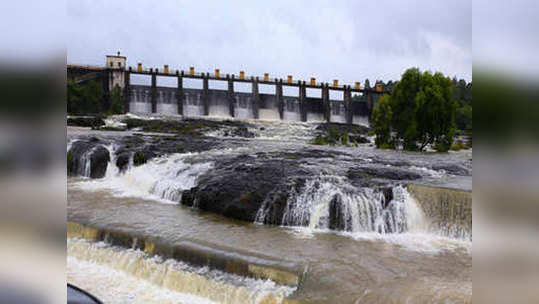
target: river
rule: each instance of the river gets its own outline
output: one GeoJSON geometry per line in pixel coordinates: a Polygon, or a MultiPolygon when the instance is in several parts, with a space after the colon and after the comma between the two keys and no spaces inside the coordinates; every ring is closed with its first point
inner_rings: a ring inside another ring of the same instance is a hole
{"type": "Polygon", "coordinates": [[[68,179],[68,257],[68,280],[107,301],[115,303],[454,303],[472,302],[472,244],[471,225],[464,224],[466,218],[458,206],[456,222],[448,223],[449,217],[442,214],[443,226],[431,216],[434,209],[426,207],[436,195],[428,193],[429,200],[419,201],[408,189],[410,184],[451,191],[471,192],[471,151],[443,153],[418,153],[378,150],[367,144],[355,146],[315,146],[310,143],[318,129],[318,123],[245,122],[247,132],[235,132],[236,125],[213,128],[195,136],[172,138],[170,134],[147,133],[140,130],[120,131],[99,131],[68,126],[68,152],[85,147],[86,151],[97,151],[96,145],[104,147],[110,154],[103,177],[89,178],[98,169],[90,160],[93,152],[84,152],[74,161],[80,165],[68,179]],[[139,166],[135,165],[133,146],[147,147],[145,151],[164,149],[139,166]],[[123,154],[130,155],[126,166],[117,166],[123,154]]]}

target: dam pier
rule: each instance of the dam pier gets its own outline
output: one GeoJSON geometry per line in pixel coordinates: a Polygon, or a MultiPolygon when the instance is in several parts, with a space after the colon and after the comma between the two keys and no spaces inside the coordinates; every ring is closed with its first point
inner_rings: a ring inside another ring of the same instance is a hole
{"type": "Polygon", "coordinates": [[[82,83],[91,80],[97,80],[103,84],[105,94],[104,98],[108,98],[115,86],[121,87],[124,98],[123,113],[155,113],[188,116],[220,116],[244,119],[265,119],[269,120],[334,122],[356,124],[368,122],[375,100],[382,94],[390,94],[377,85],[374,89],[361,87],[360,82],[355,82],[353,86],[339,83],[336,79],[331,83],[319,82],[313,77],[310,81],[296,80],[289,74],[286,79],[270,77],[266,72],[263,77],[253,76],[246,76],[244,71],[240,71],[239,75],[223,74],[218,68],[212,73],[195,71],[195,67],[190,67],[188,71],[170,69],[167,64],[161,68],[144,68],[141,62],[134,68],[126,65],[126,57],[119,54],[106,56],[105,67],[67,64],[67,77],[69,82],[82,83]],[[177,87],[158,86],[157,77],[177,78],[177,87]],[[202,81],[202,89],[189,88],[185,86],[184,79],[196,79],[202,81]],[[237,92],[234,86],[239,83],[250,83],[251,92],[237,92]],[[135,74],[137,78],[150,78],[150,85],[133,84],[131,79],[135,74]],[[283,87],[299,88],[297,96],[288,96],[283,93],[283,87]],[[227,89],[210,89],[210,82],[227,82],[227,89]],[[259,85],[274,86],[274,94],[260,93],[259,85]],[[307,97],[307,89],[320,91],[320,98],[307,97]],[[332,91],[342,92],[342,99],[330,99],[332,91]],[[353,95],[362,96],[361,100],[354,100],[353,95]]]}

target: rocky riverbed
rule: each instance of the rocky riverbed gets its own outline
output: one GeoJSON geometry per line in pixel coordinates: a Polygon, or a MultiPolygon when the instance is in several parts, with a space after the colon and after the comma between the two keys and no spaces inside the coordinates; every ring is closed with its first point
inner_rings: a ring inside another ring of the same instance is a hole
{"type": "MultiPolygon", "coordinates": [[[[406,188],[411,184],[458,189],[467,193],[471,190],[472,154],[471,150],[445,153],[416,153],[374,149],[367,127],[339,124],[257,121],[237,121],[213,119],[186,119],[127,115],[108,118],[102,128],[68,126],[67,172],[70,177],[68,186],[79,209],[68,209],[68,218],[100,226],[117,225],[128,227],[150,237],[168,231],[161,237],[174,243],[175,221],[166,229],[161,222],[158,230],[140,232],[135,210],[142,208],[123,200],[154,200],[156,205],[164,203],[172,208],[198,210],[233,220],[265,227],[307,229],[308,234],[333,232],[352,237],[350,243],[371,235],[387,236],[394,241],[394,236],[402,234],[398,247],[409,241],[413,247],[416,232],[420,240],[426,232],[430,238],[454,239],[457,243],[458,253],[453,259],[464,261],[462,265],[471,265],[471,217],[464,216],[471,207],[471,194],[469,204],[459,199],[458,209],[436,217],[436,225],[425,216],[424,206],[415,201],[406,188]],[[103,213],[104,217],[92,218],[108,205],[103,200],[131,208],[130,221],[114,213],[103,213]],[[343,146],[340,140],[334,145],[316,145],[315,138],[327,136],[329,132],[345,135],[348,139],[343,146]],[[101,198],[99,206],[88,203],[92,194],[101,198]]],[[[456,284],[454,298],[467,299],[471,276],[447,277],[441,274],[439,280],[456,284]]],[[[309,298],[309,289],[319,299],[337,300],[316,290],[316,275],[308,279],[308,285],[297,292],[302,300],[309,298]]],[[[358,282],[345,285],[346,301],[358,298],[359,294],[351,289],[358,282]]],[[[343,269],[328,286],[338,291],[337,284],[348,275],[343,269]]],[[[425,292],[416,294],[421,303],[438,287],[429,285],[425,292]]],[[[436,198],[422,189],[423,196],[436,205],[436,198]]],[[[215,225],[207,223],[197,229],[205,230],[215,225]]],[[[272,238],[255,241],[283,243],[272,238]]],[[[261,245],[254,243],[250,250],[258,251],[261,245]]],[[[316,248],[307,248],[319,259],[316,248]]],[[[387,284],[398,284],[392,281],[384,275],[387,284]]],[[[417,273],[414,279],[421,279],[425,274],[417,273]]],[[[208,236],[194,234],[208,242],[208,236]]],[[[472,269],[465,266],[461,270],[467,273],[472,269]]],[[[156,217],[164,210],[158,207],[156,217]]],[[[246,244],[240,242],[236,245],[243,248],[246,244]]],[[[449,300],[452,291],[445,291],[449,300]]],[[[172,220],[164,214],[162,220],[172,220]]]]}

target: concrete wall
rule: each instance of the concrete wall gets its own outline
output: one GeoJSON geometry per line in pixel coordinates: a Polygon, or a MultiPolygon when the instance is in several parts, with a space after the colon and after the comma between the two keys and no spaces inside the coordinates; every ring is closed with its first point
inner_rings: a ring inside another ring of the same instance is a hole
{"type": "Polygon", "coordinates": [[[115,56],[107,55],[106,60],[105,67],[110,70],[109,84],[108,85],[110,91],[117,85],[123,89],[125,85],[125,79],[126,75],[125,71],[126,67],[126,57],[122,56],[115,56]]]}
{"type": "MultiPolygon", "coordinates": [[[[204,102],[204,91],[200,89],[183,89],[183,98],[178,98],[179,89],[171,87],[156,87],[156,113],[167,114],[181,114],[185,116],[201,116],[205,115],[204,102]],[[183,107],[178,107],[178,100],[183,100],[183,107]],[[178,113],[180,108],[184,113],[178,113]]],[[[232,96],[233,103],[231,106],[228,91],[224,90],[208,89],[208,112],[209,116],[228,117],[234,117],[242,119],[253,119],[256,111],[254,98],[252,93],[234,92],[232,96]]],[[[152,87],[141,85],[129,85],[129,111],[135,113],[152,113],[152,87]]],[[[277,95],[271,94],[259,94],[258,109],[259,119],[272,120],[281,120],[277,95]]],[[[282,120],[291,121],[301,121],[300,97],[292,96],[282,96],[283,106],[282,120]]],[[[307,121],[324,121],[324,105],[322,99],[307,97],[305,103],[307,121]]],[[[340,100],[330,100],[331,106],[330,121],[345,123],[346,119],[344,101],[340,100]]],[[[354,123],[368,121],[368,113],[367,104],[353,103],[354,123]]]]}
{"type": "Polygon", "coordinates": [[[413,184],[408,186],[408,191],[416,200],[429,222],[429,229],[436,230],[447,236],[457,237],[465,239],[472,239],[472,191],[413,184]]]}

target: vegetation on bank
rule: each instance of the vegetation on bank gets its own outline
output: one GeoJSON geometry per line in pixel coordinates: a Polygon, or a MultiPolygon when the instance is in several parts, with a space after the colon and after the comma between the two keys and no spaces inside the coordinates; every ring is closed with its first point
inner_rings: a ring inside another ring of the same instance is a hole
{"type": "Polygon", "coordinates": [[[123,97],[121,88],[117,85],[116,85],[107,97],[101,84],[93,80],[92,80],[84,84],[78,84],[71,82],[67,82],[67,113],[71,115],[77,115],[98,114],[105,115],[118,114],[122,113],[123,107],[123,97]]]}
{"type": "Polygon", "coordinates": [[[366,133],[368,128],[361,126],[354,126],[339,124],[328,123],[321,126],[317,129],[323,132],[314,138],[311,142],[311,144],[320,145],[333,145],[352,146],[356,146],[362,143],[367,143],[370,141],[360,134],[366,133]]]}
{"type": "Polygon", "coordinates": [[[471,84],[462,90],[462,81],[457,90],[459,97],[455,95],[454,81],[440,73],[421,72],[418,68],[411,68],[404,73],[400,81],[393,86],[391,95],[383,95],[378,101],[372,112],[371,121],[376,138],[375,143],[378,148],[388,148],[395,149],[399,148],[412,151],[422,151],[429,145],[436,150],[444,152],[453,149],[463,148],[463,144],[453,146],[454,138],[457,132],[457,127],[470,133],[472,128],[471,115],[471,84]]]}

